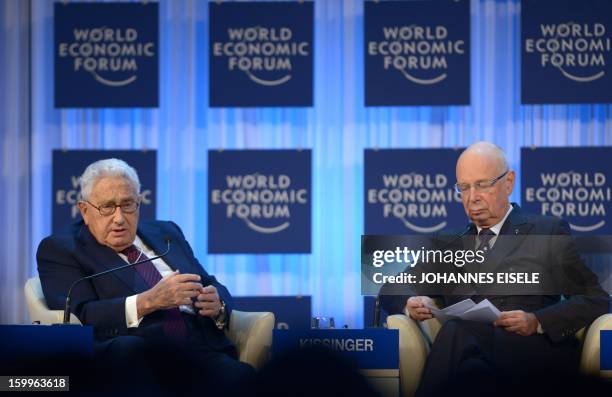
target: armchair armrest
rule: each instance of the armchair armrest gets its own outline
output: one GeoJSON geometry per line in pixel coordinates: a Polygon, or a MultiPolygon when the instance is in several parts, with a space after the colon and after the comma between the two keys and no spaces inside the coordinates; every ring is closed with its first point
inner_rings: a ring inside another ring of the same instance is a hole
{"type": "Polygon", "coordinates": [[[399,335],[400,378],[401,390],[401,395],[406,396],[412,396],[417,389],[426,359],[429,352],[429,346],[417,322],[405,315],[399,315],[387,316],[387,325],[389,329],[399,329],[399,335]]]}
{"type": "MultiPolygon", "coordinates": [[[[57,324],[63,322],[63,310],[50,310],[47,306],[42,289],[39,277],[28,279],[24,287],[24,292],[27,304],[31,322],[46,325],[57,324]]],[[[81,324],[78,318],[72,313],[70,313],[70,324],[81,324]]]]}
{"type": "Polygon", "coordinates": [[[229,324],[229,328],[226,332],[226,336],[235,344],[239,353],[239,357],[240,361],[245,362],[256,368],[260,367],[268,360],[272,341],[272,331],[274,327],[275,318],[273,313],[269,312],[244,312],[232,310],[229,324]]]}
{"type": "Polygon", "coordinates": [[[583,345],[580,365],[580,369],[583,374],[593,376],[602,376],[605,374],[600,371],[600,330],[612,330],[612,314],[604,314],[594,321],[589,328],[583,345]]]}

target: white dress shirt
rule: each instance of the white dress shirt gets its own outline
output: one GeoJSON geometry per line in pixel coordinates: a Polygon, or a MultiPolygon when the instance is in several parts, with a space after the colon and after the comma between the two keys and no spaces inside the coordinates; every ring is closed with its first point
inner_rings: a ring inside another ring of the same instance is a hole
{"type": "MultiPolygon", "coordinates": [[[[510,205],[505,215],[501,220],[501,221],[496,224],[489,229],[493,232],[494,232],[494,236],[489,240],[489,248],[492,248],[500,233],[501,229],[507,218],[513,209],[513,205],[510,205]]],[[[483,228],[479,226],[475,226],[477,227],[477,233],[479,234],[483,228]]],[[[477,239],[476,238],[476,242],[477,246],[479,244],[479,240],[477,239]]]]}

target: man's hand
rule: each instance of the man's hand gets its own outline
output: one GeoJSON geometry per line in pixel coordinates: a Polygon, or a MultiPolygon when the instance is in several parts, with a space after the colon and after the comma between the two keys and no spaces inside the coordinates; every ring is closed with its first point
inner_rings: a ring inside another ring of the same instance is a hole
{"type": "Polygon", "coordinates": [[[500,318],[493,323],[496,326],[503,326],[507,331],[516,333],[523,336],[529,336],[535,334],[538,328],[539,322],[534,314],[522,311],[522,310],[511,311],[501,312],[500,318]]]}
{"type": "Polygon", "coordinates": [[[173,274],[160,280],[155,286],[137,296],[137,312],[139,318],[157,310],[174,308],[183,305],[192,305],[192,298],[198,296],[203,286],[198,282],[202,278],[196,274],[180,274],[177,270],[173,274]]]}
{"type": "Polygon", "coordinates": [[[410,318],[417,321],[421,321],[432,318],[431,310],[425,305],[434,305],[432,299],[426,296],[417,296],[415,297],[411,297],[408,299],[404,310],[409,314],[410,318]]]}
{"type": "Polygon", "coordinates": [[[213,319],[219,315],[221,307],[222,306],[220,300],[219,296],[215,287],[211,285],[202,288],[197,296],[197,300],[194,304],[200,315],[208,317],[213,318],[213,319]]]}

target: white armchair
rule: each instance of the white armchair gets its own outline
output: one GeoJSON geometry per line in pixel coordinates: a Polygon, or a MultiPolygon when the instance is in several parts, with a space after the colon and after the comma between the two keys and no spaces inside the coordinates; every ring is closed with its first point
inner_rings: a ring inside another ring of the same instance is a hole
{"type": "MultiPolygon", "coordinates": [[[[413,396],[418,386],[427,356],[441,326],[437,319],[431,319],[419,323],[402,314],[387,317],[387,325],[389,329],[399,329],[400,373],[401,396],[413,396]]],[[[612,314],[604,314],[592,323],[588,330],[582,329],[575,335],[582,343],[580,370],[584,375],[607,376],[600,372],[600,330],[612,330],[612,314]]]]}
{"type": "MultiPolygon", "coordinates": [[[[272,312],[244,312],[233,310],[230,319],[230,328],[226,333],[227,337],[236,345],[240,361],[245,362],[259,369],[269,358],[270,350],[275,319],[272,312]]],[[[32,323],[45,324],[61,323],[63,319],[63,310],[50,310],[47,306],[43,293],[39,277],[34,277],[27,281],[24,288],[25,295],[30,317],[32,323]]],[[[74,324],[81,324],[77,317],[71,313],[70,322],[74,324]]]]}

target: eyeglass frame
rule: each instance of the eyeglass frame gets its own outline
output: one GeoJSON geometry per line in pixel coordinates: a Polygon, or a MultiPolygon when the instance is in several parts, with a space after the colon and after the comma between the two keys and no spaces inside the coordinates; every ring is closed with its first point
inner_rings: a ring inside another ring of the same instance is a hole
{"type": "Polygon", "coordinates": [[[140,206],[140,202],[138,199],[133,201],[133,202],[136,206],[133,211],[127,211],[122,207],[125,205],[130,203],[118,204],[112,203],[108,203],[103,205],[97,206],[87,200],[82,200],[80,201],[85,202],[87,203],[96,209],[97,209],[101,216],[110,216],[115,214],[117,207],[121,208],[122,213],[129,214],[135,213],[139,208],[140,206]],[[113,211],[107,214],[103,214],[101,209],[106,205],[108,209],[112,204],[113,206],[113,211]]]}
{"type": "Polygon", "coordinates": [[[472,186],[478,191],[482,193],[487,191],[486,189],[492,188],[495,184],[509,173],[511,169],[507,169],[504,173],[497,177],[490,180],[477,181],[473,184],[462,184],[458,183],[458,182],[454,184],[455,191],[460,194],[462,194],[467,191],[471,190],[472,186]],[[480,183],[486,183],[490,184],[487,186],[479,186],[480,183]],[[467,185],[467,188],[463,190],[460,187],[460,185],[467,185]]]}

